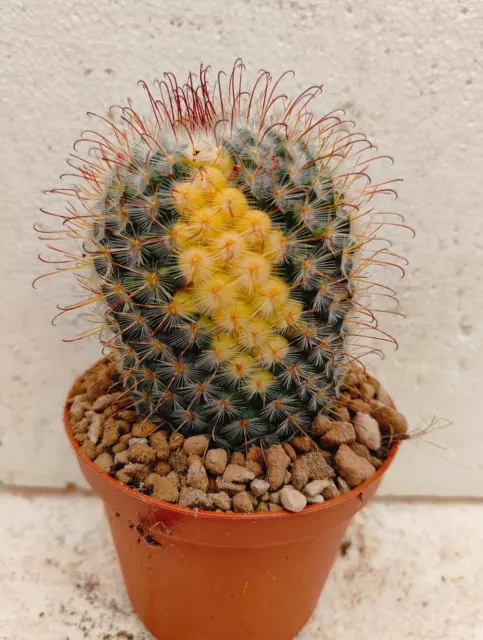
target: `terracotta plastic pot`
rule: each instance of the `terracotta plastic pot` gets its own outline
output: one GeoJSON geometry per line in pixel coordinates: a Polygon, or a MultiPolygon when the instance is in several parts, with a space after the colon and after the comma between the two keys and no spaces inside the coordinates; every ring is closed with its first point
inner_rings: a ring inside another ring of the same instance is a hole
{"type": "Polygon", "coordinates": [[[285,512],[276,513],[234,514],[199,512],[157,501],[123,485],[99,469],[82,452],[70,429],[68,405],[64,413],[66,430],[86,480],[103,501],[130,599],[135,610],[150,632],[159,640],[291,640],[309,619],[338,552],[349,522],[373,495],[397,451],[397,445],[393,446],[385,462],[373,477],[352,491],[319,505],[313,505],[296,514],[285,512]]]}

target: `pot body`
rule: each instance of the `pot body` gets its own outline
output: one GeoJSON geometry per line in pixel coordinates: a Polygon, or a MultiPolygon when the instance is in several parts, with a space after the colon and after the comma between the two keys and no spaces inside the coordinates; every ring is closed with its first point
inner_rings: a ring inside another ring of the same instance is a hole
{"type": "Polygon", "coordinates": [[[157,501],[123,485],[96,467],[81,451],[71,433],[66,405],[65,416],[66,428],[83,473],[91,487],[103,500],[130,599],[135,610],[150,632],[159,640],[291,640],[308,620],[316,604],[351,519],[371,498],[396,453],[397,445],[393,446],[386,461],[373,477],[352,491],[320,505],[313,505],[296,514],[287,513],[230,514],[195,511],[157,501]]]}

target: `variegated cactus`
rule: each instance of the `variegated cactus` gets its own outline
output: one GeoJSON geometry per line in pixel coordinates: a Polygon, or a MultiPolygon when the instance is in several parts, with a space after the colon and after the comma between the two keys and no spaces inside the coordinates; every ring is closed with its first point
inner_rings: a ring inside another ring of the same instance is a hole
{"type": "Polygon", "coordinates": [[[87,297],[64,310],[93,306],[96,332],[107,349],[117,352],[123,380],[140,414],[160,420],[185,434],[208,433],[222,446],[237,449],[259,440],[268,444],[287,440],[297,432],[308,430],[319,411],[330,411],[338,397],[342,376],[366,348],[352,338],[378,329],[374,315],[361,300],[379,287],[367,277],[367,266],[384,262],[383,250],[368,248],[384,221],[373,218],[372,197],[387,190],[386,185],[370,185],[366,173],[371,161],[371,146],[363,136],[351,133],[338,112],[316,119],[309,107],[321,88],[314,87],[291,100],[277,92],[279,84],[262,71],[249,91],[243,86],[243,65],[236,63],[224,89],[220,80],[211,88],[206,68],[181,87],[170,73],[152,89],[145,86],[150,103],[149,113],[143,117],[130,106],[122,108],[111,123],[111,136],[84,134],[82,141],[92,148],[86,161],[74,155],[72,161],[81,180],[70,189],[53,190],[70,196],[70,208],[62,219],[67,236],[81,239],[81,256],[65,252],[87,297]]]}

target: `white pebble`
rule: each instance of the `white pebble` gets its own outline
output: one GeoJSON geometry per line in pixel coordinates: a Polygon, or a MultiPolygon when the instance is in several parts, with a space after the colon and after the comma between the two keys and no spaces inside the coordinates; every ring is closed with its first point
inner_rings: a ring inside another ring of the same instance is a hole
{"type": "Polygon", "coordinates": [[[90,424],[88,428],[88,438],[92,443],[97,444],[102,434],[103,422],[102,416],[99,414],[94,414],[91,420],[90,424]]]}
{"type": "Polygon", "coordinates": [[[362,412],[357,412],[354,421],[354,427],[356,434],[357,441],[369,449],[376,451],[381,447],[381,437],[378,423],[374,418],[362,412]]]}
{"type": "Polygon", "coordinates": [[[293,512],[298,512],[303,510],[307,504],[307,498],[298,490],[294,489],[292,485],[287,485],[280,491],[281,500],[283,507],[287,510],[293,512]]]}
{"type": "Polygon", "coordinates": [[[316,496],[308,498],[307,501],[310,504],[319,504],[324,502],[325,501],[322,495],[316,495],[316,496]]]}
{"type": "Polygon", "coordinates": [[[270,487],[269,483],[261,479],[255,479],[250,483],[251,492],[257,497],[261,496],[268,491],[270,487]]]}
{"type": "Polygon", "coordinates": [[[308,498],[312,498],[322,493],[325,488],[333,485],[331,480],[325,479],[327,480],[315,480],[309,483],[304,487],[303,492],[308,498]]]}

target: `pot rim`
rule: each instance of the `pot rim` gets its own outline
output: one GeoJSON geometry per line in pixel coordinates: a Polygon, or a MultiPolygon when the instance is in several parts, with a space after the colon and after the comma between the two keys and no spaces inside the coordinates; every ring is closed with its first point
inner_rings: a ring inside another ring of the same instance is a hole
{"type": "MultiPolygon", "coordinates": [[[[261,512],[241,513],[223,513],[211,511],[197,510],[186,507],[165,502],[144,494],[122,483],[95,465],[93,461],[85,455],[75,437],[70,426],[70,410],[68,402],[71,396],[70,390],[64,407],[63,416],[64,427],[68,438],[75,453],[87,466],[115,489],[122,491],[134,498],[143,500],[151,503],[153,508],[161,508],[176,514],[192,515],[198,518],[245,519],[268,519],[277,519],[299,517],[318,511],[330,509],[352,499],[355,495],[360,494],[361,500],[363,492],[382,477],[391,464],[399,448],[400,442],[396,440],[391,447],[386,458],[380,468],[376,470],[376,473],[363,483],[345,493],[319,504],[307,505],[301,512],[293,513],[285,510],[272,513],[261,512]]],[[[73,387],[97,362],[76,378],[73,387]]],[[[391,399],[391,406],[395,406],[391,399]]]]}

